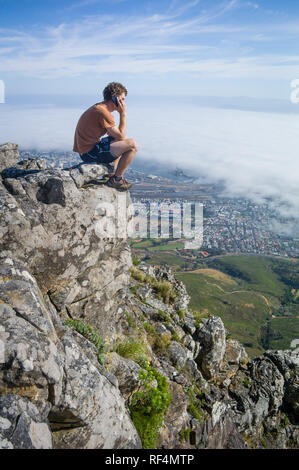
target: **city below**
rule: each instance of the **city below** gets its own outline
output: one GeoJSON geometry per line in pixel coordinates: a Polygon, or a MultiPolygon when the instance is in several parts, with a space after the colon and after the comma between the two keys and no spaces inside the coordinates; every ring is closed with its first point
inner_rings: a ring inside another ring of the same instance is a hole
{"type": "MultiPolygon", "coordinates": [[[[137,170],[133,166],[126,171],[126,177],[134,184],[130,191],[133,203],[140,202],[151,206],[151,211],[156,207],[157,211],[160,204],[170,204],[176,202],[200,202],[203,206],[203,243],[200,249],[203,256],[228,253],[236,253],[278,256],[289,258],[295,258],[299,256],[299,232],[292,236],[277,232],[276,227],[292,227],[294,232],[296,221],[281,216],[267,204],[259,204],[243,198],[229,198],[221,196],[222,184],[208,184],[196,183],[196,179],[187,175],[179,168],[169,172],[168,177],[156,174],[159,170],[155,169],[155,174],[137,170]]],[[[76,153],[70,152],[43,152],[32,150],[20,151],[20,158],[23,159],[40,157],[45,159],[51,168],[67,168],[82,162],[76,153]]]]}

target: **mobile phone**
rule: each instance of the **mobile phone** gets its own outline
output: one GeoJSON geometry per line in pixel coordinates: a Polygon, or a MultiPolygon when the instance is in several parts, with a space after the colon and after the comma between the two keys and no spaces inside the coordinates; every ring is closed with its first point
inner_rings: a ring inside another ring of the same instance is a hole
{"type": "Polygon", "coordinates": [[[116,96],[112,96],[112,100],[114,103],[116,107],[118,107],[118,103],[117,98],[116,96]]]}

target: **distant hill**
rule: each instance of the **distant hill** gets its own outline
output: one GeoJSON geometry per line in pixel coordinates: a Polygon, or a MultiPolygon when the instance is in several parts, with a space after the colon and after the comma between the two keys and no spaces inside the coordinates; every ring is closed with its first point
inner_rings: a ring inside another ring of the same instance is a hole
{"type": "Polygon", "coordinates": [[[191,298],[190,307],[195,310],[205,313],[210,313],[221,317],[232,338],[238,339],[245,347],[248,354],[252,357],[259,355],[267,349],[290,349],[291,340],[299,338],[299,260],[251,255],[236,255],[218,256],[200,260],[190,258],[190,262],[178,254],[175,248],[171,252],[171,245],[165,243],[155,246],[149,240],[138,249],[138,243],[131,244],[137,258],[142,252],[142,248],[147,248],[148,262],[152,264],[171,264],[176,270],[175,276],[184,283],[191,298]]]}

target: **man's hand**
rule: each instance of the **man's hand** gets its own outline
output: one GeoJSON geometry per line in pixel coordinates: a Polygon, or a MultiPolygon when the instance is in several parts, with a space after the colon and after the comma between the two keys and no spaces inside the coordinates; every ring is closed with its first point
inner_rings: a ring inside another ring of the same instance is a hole
{"type": "Polygon", "coordinates": [[[120,112],[118,113],[124,115],[126,114],[126,104],[123,98],[117,97],[115,98],[117,98],[118,106],[117,108],[116,106],[116,111],[120,112]]]}

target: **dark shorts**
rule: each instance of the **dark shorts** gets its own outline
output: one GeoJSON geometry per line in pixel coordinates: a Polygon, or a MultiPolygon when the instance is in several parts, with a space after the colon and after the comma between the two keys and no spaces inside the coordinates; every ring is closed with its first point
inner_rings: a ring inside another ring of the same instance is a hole
{"type": "Polygon", "coordinates": [[[114,139],[110,136],[101,139],[101,141],[94,146],[89,152],[84,154],[80,154],[81,159],[86,163],[109,163],[115,160],[118,157],[116,157],[110,153],[110,144],[114,139]]]}

